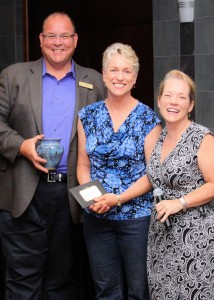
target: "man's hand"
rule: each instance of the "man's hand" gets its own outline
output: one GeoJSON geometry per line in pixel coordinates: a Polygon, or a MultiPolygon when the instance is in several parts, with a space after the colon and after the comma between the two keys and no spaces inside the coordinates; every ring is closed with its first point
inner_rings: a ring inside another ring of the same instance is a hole
{"type": "Polygon", "coordinates": [[[42,164],[46,163],[46,160],[42,158],[39,156],[38,155],[36,151],[36,146],[37,142],[43,138],[44,138],[44,135],[38,135],[33,138],[25,140],[21,145],[19,152],[22,156],[24,156],[30,160],[32,162],[36,169],[37,169],[43,172],[48,173],[48,169],[45,168],[42,164]]]}

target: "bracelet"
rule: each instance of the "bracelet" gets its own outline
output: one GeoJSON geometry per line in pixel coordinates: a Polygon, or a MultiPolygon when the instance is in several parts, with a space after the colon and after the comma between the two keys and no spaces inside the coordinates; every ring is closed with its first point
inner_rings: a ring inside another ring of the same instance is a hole
{"type": "Polygon", "coordinates": [[[116,195],[117,199],[117,206],[120,207],[122,205],[120,195],[116,195]]]}
{"type": "Polygon", "coordinates": [[[186,201],[184,197],[180,197],[179,200],[183,207],[183,209],[184,213],[187,209],[188,208],[187,205],[186,201]]]}

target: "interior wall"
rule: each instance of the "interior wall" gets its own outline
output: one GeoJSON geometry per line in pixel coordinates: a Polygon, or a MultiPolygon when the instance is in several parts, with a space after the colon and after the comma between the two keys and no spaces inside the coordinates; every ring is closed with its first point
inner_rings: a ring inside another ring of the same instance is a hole
{"type": "Polygon", "coordinates": [[[0,71],[9,65],[19,61],[23,61],[24,57],[23,44],[24,37],[23,24],[23,0],[0,0],[0,71]]]}
{"type": "Polygon", "coordinates": [[[87,0],[76,1],[72,0],[48,0],[44,1],[38,0],[36,1],[28,1],[28,17],[29,57],[30,61],[39,58],[41,55],[38,38],[40,32],[43,19],[50,13],[56,11],[64,11],[70,15],[74,19],[79,37],[78,46],[75,53],[74,58],[79,64],[93,68],[101,72],[102,54],[106,47],[115,42],[120,42],[130,44],[136,52],[140,60],[140,70],[136,86],[132,94],[141,101],[153,108],[153,53],[152,30],[152,1],[148,0],[135,0],[131,1],[119,0],[115,1],[111,0],[105,1],[95,0],[91,1],[87,0]]]}
{"type": "MultiPolygon", "coordinates": [[[[214,59],[214,0],[195,0],[194,23],[180,23],[177,0],[153,0],[153,38],[154,54],[153,58],[154,66],[154,98],[156,98],[156,91],[164,75],[171,69],[179,69],[185,72],[195,80],[196,86],[196,93],[195,110],[193,116],[195,121],[209,128],[214,132],[214,86],[213,81],[214,59]]],[[[154,105],[157,112],[156,99],[154,105]]]]}

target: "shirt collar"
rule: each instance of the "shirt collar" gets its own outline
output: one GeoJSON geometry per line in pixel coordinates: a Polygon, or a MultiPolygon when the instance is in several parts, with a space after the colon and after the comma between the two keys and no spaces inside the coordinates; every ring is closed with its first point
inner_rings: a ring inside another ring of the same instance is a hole
{"type": "MultiPolygon", "coordinates": [[[[70,74],[73,75],[74,80],[76,77],[74,64],[75,64],[73,60],[72,61],[71,67],[70,69],[66,74],[66,76],[70,74]]],[[[49,74],[47,71],[45,60],[43,57],[43,65],[42,69],[43,67],[42,73],[42,77],[43,77],[47,74],[49,74]]]]}

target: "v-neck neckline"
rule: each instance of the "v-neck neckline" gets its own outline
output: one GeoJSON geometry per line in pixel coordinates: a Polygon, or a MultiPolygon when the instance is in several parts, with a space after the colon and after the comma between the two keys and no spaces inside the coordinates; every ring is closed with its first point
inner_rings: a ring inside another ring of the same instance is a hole
{"type": "Polygon", "coordinates": [[[139,100],[137,100],[137,103],[132,109],[125,120],[123,121],[116,131],[115,132],[114,125],[111,115],[107,106],[105,102],[105,101],[104,99],[103,103],[106,110],[111,123],[112,130],[114,133],[115,134],[119,133],[119,131],[120,131],[122,127],[127,121],[131,116],[135,110],[138,106],[139,104],[139,100]]]}
{"type": "Polygon", "coordinates": [[[159,162],[161,166],[165,163],[165,162],[178,147],[182,141],[184,137],[189,130],[190,126],[191,128],[192,123],[192,121],[189,125],[181,135],[176,144],[168,154],[168,156],[167,154],[163,160],[161,160],[161,158],[162,150],[164,141],[166,137],[167,133],[167,129],[165,127],[163,134],[161,138],[162,142],[160,145],[159,152],[159,162]]]}

